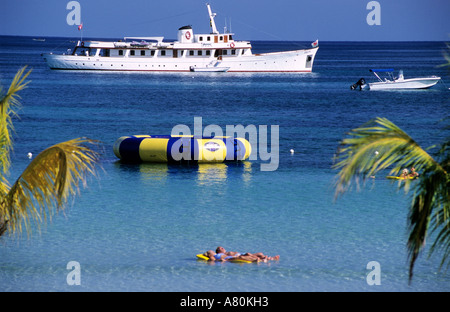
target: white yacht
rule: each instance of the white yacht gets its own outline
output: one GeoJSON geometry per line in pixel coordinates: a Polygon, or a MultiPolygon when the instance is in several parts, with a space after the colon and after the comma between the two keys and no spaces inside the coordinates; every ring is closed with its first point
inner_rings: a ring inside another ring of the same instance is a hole
{"type": "Polygon", "coordinates": [[[318,40],[312,43],[312,47],[299,50],[256,54],[252,54],[252,44],[248,41],[239,41],[234,39],[234,34],[227,32],[219,33],[214,22],[215,13],[212,13],[210,5],[207,5],[210,21],[211,32],[206,34],[195,34],[191,26],[184,26],[178,29],[177,41],[169,42],[163,41],[164,37],[126,37],[122,40],[114,42],[110,41],[78,41],[74,49],[62,54],[43,53],[43,58],[51,69],[94,70],[127,71],[162,71],[185,72],[191,71],[212,72],[311,72],[315,56],[318,50],[318,40]]]}
{"type": "Polygon", "coordinates": [[[369,69],[378,78],[378,82],[369,83],[369,90],[381,90],[404,89],[424,89],[429,88],[433,86],[438,83],[441,78],[436,76],[422,77],[405,79],[402,70],[399,71],[399,77],[394,77],[392,73],[395,69],[369,69]],[[377,73],[381,73],[379,72],[384,72],[388,73],[389,77],[383,80],[377,73]]]}

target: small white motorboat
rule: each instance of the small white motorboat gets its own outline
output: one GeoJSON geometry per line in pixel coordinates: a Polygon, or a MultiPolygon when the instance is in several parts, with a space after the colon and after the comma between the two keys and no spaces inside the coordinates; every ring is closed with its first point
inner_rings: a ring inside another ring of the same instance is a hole
{"type": "Polygon", "coordinates": [[[189,69],[193,72],[197,72],[212,73],[218,73],[222,72],[222,73],[227,71],[231,68],[229,67],[192,67],[189,69]]]}
{"type": "Polygon", "coordinates": [[[225,67],[217,66],[221,63],[216,61],[214,65],[212,64],[213,62],[210,63],[204,67],[190,66],[190,71],[193,72],[225,72],[229,70],[231,68],[229,67],[225,67]]]}
{"type": "Polygon", "coordinates": [[[394,70],[392,69],[369,69],[378,78],[379,82],[368,83],[369,89],[372,90],[382,90],[405,89],[424,89],[429,88],[435,85],[439,82],[441,78],[436,76],[423,77],[415,78],[411,78],[405,79],[402,70],[399,71],[399,75],[396,79],[392,74],[394,70]],[[384,80],[377,74],[381,72],[387,73],[389,78],[384,78],[384,80]]]}

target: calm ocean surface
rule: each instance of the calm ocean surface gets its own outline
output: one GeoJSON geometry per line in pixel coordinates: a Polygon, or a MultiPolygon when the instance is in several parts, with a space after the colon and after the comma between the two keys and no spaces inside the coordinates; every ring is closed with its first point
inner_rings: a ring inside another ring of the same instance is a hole
{"type": "MultiPolygon", "coordinates": [[[[426,252],[418,259],[412,284],[408,286],[407,235],[406,225],[410,198],[380,175],[359,191],[353,190],[334,202],[332,159],[339,142],[348,131],[377,116],[389,118],[425,147],[441,142],[447,136],[439,119],[449,115],[450,76],[448,70],[437,66],[443,63],[444,42],[356,42],[321,42],[312,74],[292,74],[112,73],[50,70],[39,55],[43,52],[62,52],[74,45],[68,38],[49,38],[43,43],[27,37],[0,37],[0,82],[6,89],[19,68],[25,64],[32,68],[29,87],[20,93],[23,107],[14,123],[16,131],[11,174],[8,178],[11,184],[29,163],[28,152],[35,154],[56,143],[83,136],[104,142],[98,178],[92,178],[64,214],[57,214],[51,222],[28,238],[3,237],[0,241],[0,291],[347,291],[450,291],[450,276],[438,270],[441,253],[428,258],[426,252]],[[163,164],[124,165],[119,163],[111,147],[120,136],[138,134],[168,135],[176,124],[185,124],[193,130],[194,117],[202,117],[203,127],[216,123],[225,131],[226,125],[279,125],[279,168],[273,172],[260,171],[261,159],[241,163],[192,166],[170,166],[163,164]],[[442,76],[443,82],[428,90],[385,92],[377,91],[351,91],[349,86],[362,77],[372,80],[369,68],[402,68],[406,77],[433,75],[442,76]],[[279,262],[241,265],[230,263],[210,264],[196,260],[195,255],[218,246],[242,252],[259,252],[282,256],[279,262]],[[66,281],[69,261],[78,261],[81,268],[81,286],[69,286],[66,281]],[[381,285],[369,286],[365,279],[370,272],[366,267],[370,261],[378,261],[381,267],[381,285]]],[[[295,49],[308,43],[286,42],[253,42],[254,52],[295,49]]]]}

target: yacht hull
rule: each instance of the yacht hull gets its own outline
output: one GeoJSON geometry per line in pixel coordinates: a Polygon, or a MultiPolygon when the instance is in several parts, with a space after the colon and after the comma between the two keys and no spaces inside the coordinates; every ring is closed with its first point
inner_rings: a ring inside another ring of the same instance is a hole
{"type": "Polygon", "coordinates": [[[60,55],[47,53],[42,55],[48,66],[52,69],[75,70],[94,70],[117,71],[160,71],[183,72],[190,72],[192,67],[204,68],[208,67],[211,62],[218,62],[218,67],[227,67],[229,72],[311,72],[314,60],[318,47],[309,49],[270,53],[235,56],[223,56],[219,59],[212,56],[193,60],[188,57],[150,57],[146,58],[140,57],[115,57],[76,55],[60,55]]]}

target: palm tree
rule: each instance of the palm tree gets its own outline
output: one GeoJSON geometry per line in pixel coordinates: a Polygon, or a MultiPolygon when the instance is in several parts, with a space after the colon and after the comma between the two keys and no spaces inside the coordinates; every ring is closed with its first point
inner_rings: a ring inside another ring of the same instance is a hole
{"type": "Polygon", "coordinates": [[[335,158],[334,168],[340,170],[337,176],[336,187],[336,198],[347,190],[354,179],[359,186],[359,181],[372,177],[378,172],[391,167],[389,175],[397,175],[404,168],[415,167],[417,171],[421,173],[418,180],[399,180],[399,187],[407,191],[412,187],[414,191],[408,219],[409,235],[407,246],[409,253],[409,282],[412,280],[414,264],[419,254],[423,249],[427,236],[435,234],[435,238],[430,250],[430,256],[437,248],[442,248],[444,252],[440,267],[449,261],[450,247],[450,178],[449,174],[450,166],[450,141],[448,137],[433,157],[407,134],[393,123],[384,118],[376,118],[358,128],[351,130],[348,137],[342,141],[335,158]]]}
{"type": "Polygon", "coordinates": [[[13,131],[12,116],[16,116],[20,105],[18,92],[26,88],[29,82],[24,82],[32,70],[25,73],[26,66],[18,71],[13,80],[8,91],[4,94],[0,86],[0,236],[7,231],[20,234],[24,225],[28,235],[31,231],[31,222],[35,221],[38,226],[41,222],[51,218],[52,214],[64,208],[69,197],[78,194],[80,181],[85,185],[88,174],[95,174],[95,166],[98,160],[98,153],[87,147],[86,143],[96,145],[96,141],[85,138],[78,138],[57,144],[46,149],[35,157],[11,187],[5,177],[9,173],[10,163],[10,153],[12,149],[12,141],[11,132],[13,131]]]}
{"type": "Polygon", "coordinates": [[[447,49],[443,54],[444,57],[446,61],[447,62],[443,64],[438,67],[446,67],[450,68],[450,45],[448,42],[446,45],[446,49],[447,49]]]}

